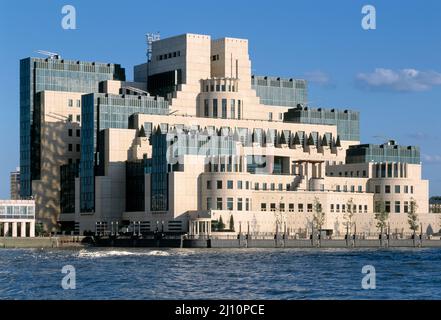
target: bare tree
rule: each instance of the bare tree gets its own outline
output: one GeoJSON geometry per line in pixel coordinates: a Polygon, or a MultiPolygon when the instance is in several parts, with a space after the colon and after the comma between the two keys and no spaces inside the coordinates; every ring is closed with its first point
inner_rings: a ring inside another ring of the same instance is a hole
{"type": "Polygon", "coordinates": [[[383,201],[380,201],[376,203],[375,210],[375,218],[377,221],[377,225],[375,226],[381,230],[381,234],[383,234],[383,231],[387,224],[387,222],[389,218],[389,212],[386,212],[385,206],[383,201]]]}
{"type": "Polygon", "coordinates": [[[314,212],[313,219],[313,224],[316,226],[317,230],[321,230],[325,222],[325,214],[322,209],[322,206],[318,198],[316,197],[314,198],[313,211],[314,212]]]}
{"type": "Polygon", "coordinates": [[[346,204],[346,211],[343,217],[345,221],[345,226],[346,226],[349,233],[351,233],[352,229],[353,222],[352,222],[354,214],[355,213],[353,208],[354,208],[353,198],[350,198],[346,204]]]}
{"type": "Polygon", "coordinates": [[[413,237],[415,238],[416,231],[417,231],[419,226],[418,219],[418,215],[416,212],[416,211],[418,207],[416,202],[413,197],[412,199],[411,197],[410,205],[410,209],[408,213],[408,221],[410,229],[413,231],[413,237]]]}

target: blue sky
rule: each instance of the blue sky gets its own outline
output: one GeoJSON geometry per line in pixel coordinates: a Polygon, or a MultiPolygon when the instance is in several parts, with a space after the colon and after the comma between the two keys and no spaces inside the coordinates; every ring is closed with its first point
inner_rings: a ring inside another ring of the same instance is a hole
{"type": "Polygon", "coordinates": [[[305,78],[311,79],[309,97],[312,105],[341,108],[352,108],[361,111],[361,130],[362,142],[382,143],[383,139],[374,136],[382,136],[395,139],[402,145],[420,145],[423,162],[423,177],[430,180],[430,195],[441,195],[441,130],[441,1],[436,0],[416,1],[303,0],[299,1],[170,1],[53,1],[0,1],[0,60],[3,65],[0,74],[0,97],[2,112],[0,119],[0,199],[9,197],[9,172],[19,165],[19,58],[38,55],[34,52],[38,49],[59,52],[66,59],[121,63],[127,70],[128,78],[132,79],[132,66],[145,61],[144,33],[160,31],[162,38],[188,32],[208,34],[215,38],[227,36],[249,39],[253,74],[305,78]],[[375,5],[377,15],[377,29],[366,31],[361,28],[361,8],[367,4],[375,5]],[[67,4],[73,5],[77,12],[77,30],[65,30],[61,28],[61,8],[67,4]]]}

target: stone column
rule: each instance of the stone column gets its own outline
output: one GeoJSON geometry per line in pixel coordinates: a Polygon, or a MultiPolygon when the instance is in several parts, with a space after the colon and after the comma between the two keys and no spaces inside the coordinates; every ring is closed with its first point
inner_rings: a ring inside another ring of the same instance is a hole
{"type": "Polygon", "coordinates": [[[20,236],[22,237],[26,237],[26,222],[22,221],[24,222],[21,222],[21,232],[20,236]]]}
{"type": "Polygon", "coordinates": [[[4,236],[6,237],[8,236],[9,228],[9,222],[5,222],[4,225],[4,236]]]}
{"type": "Polygon", "coordinates": [[[33,222],[30,222],[30,237],[35,237],[35,221],[31,221],[33,222]]]}
{"type": "Polygon", "coordinates": [[[17,237],[17,222],[12,222],[12,237],[17,237]]]}

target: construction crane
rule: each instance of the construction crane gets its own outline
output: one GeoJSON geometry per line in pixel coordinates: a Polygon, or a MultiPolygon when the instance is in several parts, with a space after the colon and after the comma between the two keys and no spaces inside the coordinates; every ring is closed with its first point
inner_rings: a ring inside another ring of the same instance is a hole
{"type": "Polygon", "coordinates": [[[61,59],[61,55],[57,53],[47,51],[43,50],[39,50],[36,52],[42,55],[48,56],[51,60],[52,59],[56,60],[61,59]]]}

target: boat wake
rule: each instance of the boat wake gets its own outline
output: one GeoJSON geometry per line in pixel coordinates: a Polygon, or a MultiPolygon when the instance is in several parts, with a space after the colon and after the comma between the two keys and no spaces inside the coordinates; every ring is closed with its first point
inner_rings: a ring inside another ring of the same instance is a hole
{"type": "Polygon", "coordinates": [[[171,254],[167,252],[159,250],[145,251],[136,251],[118,250],[114,250],[106,251],[108,250],[100,251],[96,251],[84,250],[84,249],[79,251],[78,256],[80,258],[102,258],[122,256],[168,256],[171,254]]]}

